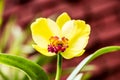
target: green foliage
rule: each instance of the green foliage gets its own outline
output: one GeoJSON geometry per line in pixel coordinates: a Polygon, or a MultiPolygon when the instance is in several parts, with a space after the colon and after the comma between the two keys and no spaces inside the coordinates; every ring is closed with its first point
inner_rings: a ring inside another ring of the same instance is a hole
{"type": "Polygon", "coordinates": [[[15,26],[15,21],[12,19],[10,19],[7,23],[4,30],[3,30],[2,34],[0,38],[0,52],[4,52],[3,51],[9,40],[10,35],[11,31],[11,29],[13,26],[14,24],[15,26]]]}
{"type": "Polygon", "coordinates": [[[41,80],[39,79],[45,80],[49,80],[48,76],[47,75],[42,68],[38,65],[32,62],[31,61],[18,56],[15,56],[7,54],[1,53],[0,56],[0,63],[15,67],[25,72],[30,79],[33,80],[41,80]]]}
{"type": "Polygon", "coordinates": [[[0,0],[0,26],[1,28],[2,20],[2,16],[4,3],[3,1],[5,0],[0,0]]]}
{"type": "MultiPolygon", "coordinates": [[[[77,75],[83,68],[83,67],[93,60],[99,56],[100,56],[107,53],[120,50],[120,46],[107,46],[109,47],[105,47],[98,50],[84,59],[83,61],[78,64],[78,65],[70,75],[67,79],[68,80],[74,80],[75,76],[77,76],[77,75]]],[[[80,78],[83,76],[79,77],[80,78]]],[[[77,79],[79,80],[78,77],[77,79]]]]}

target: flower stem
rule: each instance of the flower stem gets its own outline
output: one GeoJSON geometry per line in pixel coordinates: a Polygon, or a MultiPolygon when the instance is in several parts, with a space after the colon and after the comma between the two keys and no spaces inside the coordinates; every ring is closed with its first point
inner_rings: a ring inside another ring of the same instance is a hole
{"type": "Polygon", "coordinates": [[[58,54],[57,55],[57,67],[56,76],[55,80],[60,80],[61,73],[62,71],[62,66],[61,68],[62,64],[61,66],[62,62],[62,57],[60,53],[58,54]]]}

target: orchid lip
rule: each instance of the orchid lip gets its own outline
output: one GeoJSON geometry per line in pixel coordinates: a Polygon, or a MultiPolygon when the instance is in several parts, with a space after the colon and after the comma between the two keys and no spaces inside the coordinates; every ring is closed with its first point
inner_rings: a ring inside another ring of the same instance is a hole
{"type": "Polygon", "coordinates": [[[57,53],[55,54],[62,52],[64,52],[68,47],[68,39],[64,37],[60,38],[56,36],[53,36],[49,39],[50,43],[48,46],[48,52],[57,53]]]}

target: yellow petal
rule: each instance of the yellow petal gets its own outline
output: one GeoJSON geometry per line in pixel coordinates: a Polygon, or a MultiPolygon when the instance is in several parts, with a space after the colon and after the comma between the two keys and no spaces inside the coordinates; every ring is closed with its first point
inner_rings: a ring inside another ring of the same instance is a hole
{"type": "Polygon", "coordinates": [[[40,18],[38,19],[34,22],[32,23],[31,27],[32,35],[33,39],[38,46],[39,44],[39,46],[44,48],[48,46],[49,40],[50,37],[55,35],[58,36],[60,32],[60,30],[56,23],[53,21],[49,19],[44,18],[40,18]]]}
{"type": "Polygon", "coordinates": [[[63,25],[62,30],[62,35],[69,39],[73,38],[74,36],[78,35],[81,36],[79,35],[84,35],[88,34],[86,35],[90,34],[90,27],[87,23],[86,25],[85,22],[81,20],[72,20],[67,22],[63,25]]]}
{"type": "Polygon", "coordinates": [[[60,54],[66,59],[71,59],[72,58],[81,56],[85,51],[86,50],[80,50],[82,51],[78,50],[74,50],[70,49],[72,50],[67,50],[64,52],[60,54]]]}
{"type": "Polygon", "coordinates": [[[66,49],[64,53],[61,54],[67,59],[71,59],[71,58],[79,56],[83,54],[84,50],[84,49],[86,46],[88,42],[88,37],[83,37],[79,38],[76,42],[73,42],[69,43],[69,45],[67,49],[66,49]]]}
{"type": "Polygon", "coordinates": [[[62,35],[67,38],[70,39],[74,36],[76,32],[76,28],[74,24],[74,20],[69,20],[71,21],[67,21],[63,26],[61,30],[62,30],[62,35]]]}
{"type": "Polygon", "coordinates": [[[56,22],[61,29],[62,27],[67,21],[71,20],[71,19],[67,13],[65,12],[63,13],[59,16],[58,17],[56,21],[56,22]]]}
{"type": "Polygon", "coordinates": [[[75,21],[75,23],[76,31],[74,32],[76,32],[73,37],[69,40],[69,48],[74,50],[75,49],[80,50],[80,51],[84,49],[86,46],[88,42],[90,31],[90,26],[86,24],[84,24],[80,21],[75,21]]]}
{"type": "Polygon", "coordinates": [[[40,47],[37,45],[32,45],[34,49],[35,49],[42,54],[46,56],[53,56],[57,54],[49,52],[48,52],[47,48],[44,49],[40,47]]]}
{"type": "MultiPolygon", "coordinates": [[[[77,57],[75,56],[80,55],[78,54],[82,52],[83,54],[84,49],[86,46],[88,42],[90,31],[90,27],[87,23],[86,25],[85,22],[80,20],[75,20],[70,23],[70,20],[69,23],[70,24],[72,24],[71,27],[73,31],[68,30],[66,30],[70,28],[68,28],[64,29],[64,27],[68,27],[67,26],[63,26],[63,27],[63,29],[62,29],[65,36],[66,37],[66,36],[69,37],[69,42],[68,47],[64,53],[63,54],[64,57],[68,58],[77,57]],[[66,35],[65,35],[65,31],[67,31],[66,35]]],[[[65,24],[67,25],[67,23],[65,24]]]]}
{"type": "Polygon", "coordinates": [[[75,20],[75,22],[74,23],[77,30],[76,34],[77,34],[80,35],[78,34],[83,35],[89,35],[90,33],[90,26],[83,21],[81,20],[75,20]]]}
{"type": "MultiPolygon", "coordinates": [[[[56,23],[52,20],[51,19],[47,19],[48,23],[48,26],[53,34],[53,36],[58,36],[59,37],[61,33],[60,29],[56,23]]],[[[45,27],[44,29],[46,29],[45,27]]]]}
{"type": "Polygon", "coordinates": [[[84,37],[81,37],[76,40],[76,39],[71,41],[70,43],[69,41],[69,48],[75,50],[73,49],[78,50],[83,50],[86,46],[88,42],[89,37],[88,37],[82,36],[84,37]],[[74,41],[76,42],[71,42],[74,41]]]}

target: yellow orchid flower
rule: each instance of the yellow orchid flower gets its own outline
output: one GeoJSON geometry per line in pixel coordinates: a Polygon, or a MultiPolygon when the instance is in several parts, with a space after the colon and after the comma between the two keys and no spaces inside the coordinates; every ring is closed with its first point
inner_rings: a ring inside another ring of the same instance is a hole
{"type": "Polygon", "coordinates": [[[67,13],[65,12],[63,13],[59,16],[58,17],[56,21],[56,22],[48,18],[39,18],[34,22],[31,24],[32,37],[33,39],[36,44],[33,45],[33,49],[34,48],[39,52],[44,55],[49,56],[53,56],[57,54],[61,54],[65,59],[70,59],[74,57],[77,57],[83,54],[85,50],[84,49],[86,46],[88,42],[90,31],[90,26],[87,24],[82,20],[71,20],[71,19],[67,13]]]}

